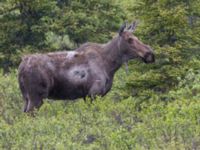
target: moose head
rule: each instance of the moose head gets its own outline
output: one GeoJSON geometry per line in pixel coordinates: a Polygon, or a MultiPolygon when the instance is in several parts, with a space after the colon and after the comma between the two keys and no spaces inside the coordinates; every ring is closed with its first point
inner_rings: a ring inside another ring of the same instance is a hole
{"type": "Polygon", "coordinates": [[[125,58],[123,59],[127,60],[139,57],[140,58],[146,63],[153,63],[155,60],[154,56],[153,51],[150,46],[143,43],[135,36],[133,34],[134,30],[135,31],[137,24],[137,22],[136,21],[129,25],[126,24],[128,23],[124,23],[121,27],[119,31],[120,43],[119,45],[121,50],[122,50],[125,55],[125,58]]]}

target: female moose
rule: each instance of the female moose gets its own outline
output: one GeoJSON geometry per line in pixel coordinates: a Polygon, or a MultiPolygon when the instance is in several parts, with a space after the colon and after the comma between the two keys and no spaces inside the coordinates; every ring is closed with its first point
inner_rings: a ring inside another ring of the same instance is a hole
{"type": "Polygon", "coordinates": [[[126,24],[121,27],[117,36],[107,43],[106,44],[88,43],[84,44],[74,51],[63,52],[59,52],[43,54],[35,54],[24,57],[19,67],[19,83],[20,87],[25,103],[24,108],[24,112],[29,112],[41,106],[44,98],[59,99],[66,99],[73,100],[77,98],[84,98],[89,95],[92,98],[97,95],[104,96],[111,88],[115,72],[120,68],[123,63],[135,58],[140,57],[146,63],[150,63],[154,62],[154,55],[152,50],[149,46],[144,44],[135,36],[131,33],[135,30],[136,22],[128,26],[126,24]]]}

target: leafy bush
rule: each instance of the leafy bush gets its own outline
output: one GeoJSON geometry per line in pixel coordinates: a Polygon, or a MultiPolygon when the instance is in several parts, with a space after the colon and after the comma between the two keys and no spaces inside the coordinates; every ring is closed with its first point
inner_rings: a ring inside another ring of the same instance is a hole
{"type": "MultiPolygon", "coordinates": [[[[73,102],[69,101],[52,101],[46,100],[44,104],[34,117],[30,117],[22,112],[23,101],[17,83],[16,71],[6,76],[0,76],[0,123],[0,145],[1,149],[86,149],[200,149],[200,117],[200,105],[199,101],[200,95],[199,93],[200,89],[198,82],[200,79],[199,70],[191,69],[185,72],[185,76],[178,79],[178,87],[161,93],[157,92],[154,88],[145,87],[144,82],[138,82],[144,80],[142,76],[136,76],[137,86],[144,87],[137,90],[138,94],[128,97],[129,90],[124,89],[127,83],[120,78],[125,75],[125,71],[121,68],[116,76],[114,85],[112,91],[106,96],[102,98],[98,97],[92,104],[88,101],[85,102],[81,99],[73,102]]],[[[200,63],[200,60],[193,60],[189,63],[200,63]]],[[[141,72],[135,70],[131,75],[136,75],[141,72]]]]}

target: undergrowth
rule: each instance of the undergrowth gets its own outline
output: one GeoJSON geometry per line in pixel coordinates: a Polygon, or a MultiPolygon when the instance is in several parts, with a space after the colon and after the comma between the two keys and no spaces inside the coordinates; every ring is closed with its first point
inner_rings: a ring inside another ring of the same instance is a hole
{"type": "MultiPolygon", "coordinates": [[[[116,75],[113,87],[110,93],[103,98],[99,97],[92,103],[88,100],[85,102],[81,99],[74,101],[58,101],[46,100],[40,110],[35,112],[35,117],[32,117],[22,112],[23,102],[18,86],[17,79],[17,71],[14,71],[10,74],[6,76],[0,75],[0,149],[78,149],[103,149],[107,150],[114,149],[194,149],[200,149],[200,88],[199,84],[200,78],[200,70],[196,67],[188,69],[184,69],[183,73],[177,73],[181,76],[176,76],[177,80],[177,84],[173,88],[163,89],[170,86],[164,86],[167,82],[160,80],[162,74],[156,70],[156,64],[148,67],[148,71],[142,73],[137,70],[138,65],[145,67],[145,65],[137,62],[132,62],[131,66],[137,69],[131,69],[126,76],[124,69],[119,70],[116,75]],[[130,88],[132,82],[132,89],[130,88]]],[[[196,64],[200,64],[200,60],[192,59],[187,66],[196,64]]]]}

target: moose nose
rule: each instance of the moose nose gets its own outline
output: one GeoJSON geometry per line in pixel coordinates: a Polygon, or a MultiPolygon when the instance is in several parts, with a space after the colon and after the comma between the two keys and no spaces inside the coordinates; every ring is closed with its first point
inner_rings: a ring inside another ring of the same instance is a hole
{"type": "Polygon", "coordinates": [[[151,63],[155,62],[155,57],[153,53],[147,52],[149,53],[146,53],[143,59],[145,63],[151,63]]]}

